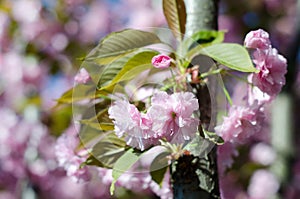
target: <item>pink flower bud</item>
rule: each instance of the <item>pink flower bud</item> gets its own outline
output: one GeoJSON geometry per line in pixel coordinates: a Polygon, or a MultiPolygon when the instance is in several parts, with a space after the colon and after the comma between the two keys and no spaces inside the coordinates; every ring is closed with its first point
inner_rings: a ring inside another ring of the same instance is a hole
{"type": "Polygon", "coordinates": [[[84,84],[88,83],[89,80],[90,82],[91,78],[89,74],[86,70],[85,68],[81,68],[79,72],[77,74],[74,79],[75,82],[79,84],[84,84]]]}
{"type": "Polygon", "coordinates": [[[167,68],[169,67],[171,63],[171,59],[170,57],[166,55],[160,54],[161,55],[154,56],[152,59],[152,65],[156,68],[160,68],[162,69],[167,68]]]}
{"type": "Polygon", "coordinates": [[[245,47],[250,48],[264,49],[268,49],[270,47],[271,43],[269,39],[269,34],[263,30],[261,29],[257,29],[259,30],[249,32],[246,36],[245,39],[244,43],[245,47]]]}

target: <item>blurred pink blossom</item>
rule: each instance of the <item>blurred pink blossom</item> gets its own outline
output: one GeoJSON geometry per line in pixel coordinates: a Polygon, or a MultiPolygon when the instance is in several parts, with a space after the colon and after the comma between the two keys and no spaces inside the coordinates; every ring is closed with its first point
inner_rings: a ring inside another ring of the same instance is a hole
{"type": "Polygon", "coordinates": [[[272,147],[264,143],[258,143],[251,148],[250,155],[251,160],[257,163],[267,166],[267,165],[271,165],[276,159],[276,153],[272,147]]]}
{"type": "Polygon", "coordinates": [[[269,34],[265,31],[261,29],[257,29],[259,30],[252,31],[247,34],[245,38],[244,43],[245,47],[250,48],[262,49],[266,49],[270,48],[271,44],[271,43],[269,39],[269,34]]]}
{"type": "Polygon", "coordinates": [[[0,199],[17,199],[17,198],[14,194],[9,192],[10,191],[0,191],[0,199]]]}
{"type": "Polygon", "coordinates": [[[218,167],[218,171],[220,175],[223,175],[226,170],[227,169],[231,167],[234,161],[233,158],[237,156],[238,156],[238,152],[235,145],[229,142],[228,142],[221,145],[217,148],[217,152],[218,156],[217,155],[218,167]]]}
{"type": "Polygon", "coordinates": [[[239,183],[237,174],[233,172],[230,172],[225,175],[220,175],[219,178],[220,194],[222,199],[248,199],[247,195],[246,194],[243,190],[243,188],[239,183]]]}
{"type": "Polygon", "coordinates": [[[74,152],[77,147],[79,143],[79,139],[77,136],[77,132],[74,126],[70,126],[68,130],[57,139],[57,142],[55,146],[55,153],[58,161],[58,165],[62,167],[66,170],[68,176],[72,177],[75,181],[86,181],[90,179],[90,175],[89,171],[87,167],[80,168],[81,163],[82,163],[86,160],[88,153],[84,150],[78,151],[80,152],[74,152]]]}
{"type": "Polygon", "coordinates": [[[74,81],[79,84],[84,84],[88,83],[91,79],[90,75],[89,74],[85,68],[81,68],[77,74],[74,78],[74,81]]]}
{"type": "Polygon", "coordinates": [[[169,67],[171,63],[172,59],[169,56],[161,54],[159,55],[157,55],[152,58],[152,64],[155,68],[159,68],[164,69],[169,67]]]}
{"type": "Polygon", "coordinates": [[[248,187],[248,193],[250,197],[250,199],[268,199],[274,197],[279,188],[279,183],[275,175],[269,171],[263,169],[255,171],[250,180],[250,183],[248,187]]]}
{"type": "Polygon", "coordinates": [[[260,109],[259,105],[254,104],[254,105],[248,107],[244,106],[234,106],[236,105],[231,106],[227,117],[224,117],[223,122],[223,123],[215,127],[215,130],[217,134],[223,138],[225,142],[240,143],[246,142],[245,141],[245,140],[261,130],[261,126],[259,122],[263,122],[263,114],[260,109]]]}
{"type": "Polygon", "coordinates": [[[31,23],[35,21],[39,18],[39,12],[41,8],[41,4],[40,1],[36,0],[21,0],[17,1],[13,1],[12,13],[15,19],[20,22],[23,23],[31,23]]]}
{"type": "Polygon", "coordinates": [[[102,34],[106,33],[106,32],[109,28],[110,16],[108,11],[109,9],[106,5],[104,1],[94,1],[89,7],[89,9],[87,13],[82,17],[81,17],[79,22],[80,40],[83,42],[94,42],[100,39],[101,35],[102,34]]]}
{"type": "Polygon", "coordinates": [[[256,68],[259,69],[259,73],[253,73],[252,77],[252,81],[255,86],[256,86],[262,91],[266,93],[271,96],[274,96],[278,94],[285,83],[285,75],[287,71],[287,61],[282,55],[278,54],[277,50],[273,48],[274,49],[270,48],[267,50],[257,50],[254,54],[253,62],[256,64],[256,68]]]}

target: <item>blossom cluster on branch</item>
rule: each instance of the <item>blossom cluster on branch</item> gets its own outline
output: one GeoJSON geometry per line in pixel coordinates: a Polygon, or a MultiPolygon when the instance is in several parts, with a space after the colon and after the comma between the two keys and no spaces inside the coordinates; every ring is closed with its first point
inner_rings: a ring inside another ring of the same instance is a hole
{"type": "Polygon", "coordinates": [[[118,137],[122,137],[125,133],[125,139],[128,145],[143,150],[149,146],[158,144],[158,140],[164,138],[171,143],[175,143],[180,144],[192,139],[197,131],[199,121],[193,114],[199,108],[198,101],[192,92],[186,92],[174,93],[170,95],[165,92],[162,91],[155,93],[151,99],[151,104],[146,113],[140,113],[136,107],[128,102],[126,99],[116,101],[108,110],[111,119],[114,119],[115,131],[118,137]]]}
{"type": "MultiPolygon", "coordinates": [[[[287,71],[287,60],[274,48],[272,48],[268,33],[261,29],[250,32],[245,36],[244,46],[252,50],[252,59],[258,71],[248,75],[248,91],[243,99],[246,105],[235,105],[231,106],[227,115],[219,126],[215,127],[216,133],[224,139],[225,144],[218,148],[218,162],[220,175],[225,177],[220,178],[221,195],[223,199],[235,198],[239,195],[244,198],[269,198],[274,196],[279,188],[279,181],[273,173],[266,169],[255,170],[249,182],[247,193],[243,193],[243,189],[237,186],[236,182],[232,181],[234,177],[232,172],[226,172],[234,163],[234,158],[238,157],[239,153],[237,149],[242,144],[249,144],[254,137],[265,137],[264,126],[265,128],[267,118],[266,114],[268,105],[272,102],[279,93],[282,87],[285,83],[285,75],[287,71]]],[[[250,154],[250,160],[265,167],[270,165],[276,160],[276,152],[267,144],[261,142],[254,146],[250,154]]]]}

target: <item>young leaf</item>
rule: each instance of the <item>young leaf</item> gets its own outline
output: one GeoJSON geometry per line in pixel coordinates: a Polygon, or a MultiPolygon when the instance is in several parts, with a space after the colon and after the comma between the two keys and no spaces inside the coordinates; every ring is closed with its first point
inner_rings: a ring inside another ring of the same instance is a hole
{"type": "Polygon", "coordinates": [[[146,52],[141,52],[137,54],[128,60],[124,63],[119,62],[119,65],[115,65],[115,67],[107,68],[102,75],[104,79],[109,79],[107,76],[112,77],[109,82],[108,84],[106,80],[106,86],[102,84],[100,84],[104,82],[102,81],[99,82],[99,87],[104,90],[118,83],[118,82],[130,80],[137,76],[138,75],[142,72],[152,67],[151,60],[154,56],[158,54],[157,52],[153,51],[144,51],[146,52]]]}
{"type": "Polygon", "coordinates": [[[114,185],[120,176],[127,171],[138,161],[140,156],[143,153],[137,152],[132,148],[131,148],[125,152],[117,161],[114,165],[112,173],[113,179],[110,189],[111,196],[113,194],[114,190],[114,185]]]}
{"type": "Polygon", "coordinates": [[[132,56],[131,54],[127,54],[126,56],[122,57],[107,65],[105,67],[102,73],[98,73],[99,76],[97,86],[99,88],[106,86],[109,84],[128,61],[132,56]]]}
{"type": "Polygon", "coordinates": [[[170,155],[170,152],[163,151],[158,155],[155,157],[150,166],[150,172],[152,180],[156,182],[157,184],[161,186],[162,184],[163,179],[168,167],[168,161],[167,156],[170,155]]]}
{"type": "Polygon", "coordinates": [[[163,8],[164,14],[168,23],[168,24],[174,35],[178,40],[182,40],[183,36],[185,32],[186,18],[186,12],[185,5],[183,0],[163,0],[163,8]]]}
{"type": "Polygon", "coordinates": [[[110,63],[118,58],[119,58],[126,54],[142,47],[147,46],[152,44],[161,43],[161,41],[156,34],[139,30],[131,29],[127,29],[119,32],[115,32],[110,34],[100,41],[98,45],[86,58],[86,60],[93,60],[99,64],[106,64],[110,63]]]}
{"type": "Polygon", "coordinates": [[[216,44],[202,48],[199,52],[199,54],[205,55],[210,57],[220,63],[232,69],[243,72],[255,72],[257,71],[253,65],[253,64],[247,50],[242,46],[238,44],[228,43],[219,43],[221,44],[216,44]]]}

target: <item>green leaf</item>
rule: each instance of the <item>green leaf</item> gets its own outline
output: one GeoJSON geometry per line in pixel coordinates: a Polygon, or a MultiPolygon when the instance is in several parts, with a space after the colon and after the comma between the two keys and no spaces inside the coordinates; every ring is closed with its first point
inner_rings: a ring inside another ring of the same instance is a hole
{"type": "Polygon", "coordinates": [[[86,61],[86,60],[82,63],[81,67],[85,68],[89,74],[94,84],[97,85],[97,84],[99,80],[99,74],[103,73],[104,68],[105,70],[105,65],[101,65],[92,61],[86,61]]]}
{"type": "Polygon", "coordinates": [[[224,39],[225,32],[224,31],[206,30],[202,30],[198,32],[197,32],[190,37],[193,41],[193,42],[197,42],[199,44],[209,44],[222,43],[224,39]]]}
{"type": "Polygon", "coordinates": [[[104,91],[99,91],[97,90],[95,85],[91,84],[78,84],[64,93],[62,95],[59,99],[56,99],[57,103],[57,104],[54,108],[54,109],[58,107],[59,105],[64,104],[71,104],[75,102],[81,101],[87,99],[94,99],[99,97],[103,97],[107,95],[108,93],[104,91]]]}
{"type": "Polygon", "coordinates": [[[161,186],[164,178],[164,176],[167,170],[169,164],[168,161],[167,156],[170,155],[170,152],[163,151],[155,157],[150,166],[150,172],[152,180],[156,182],[157,184],[161,186]]]}
{"type": "Polygon", "coordinates": [[[184,149],[189,151],[192,155],[199,157],[203,157],[207,155],[209,153],[211,149],[214,144],[208,140],[202,137],[197,133],[195,138],[192,139],[184,148],[184,149]]]}
{"type": "Polygon", "coordinates": [[[98,73],[99,78],[98,79],[97,87],[99,88],[104,87],[110,84],[110,83],[118,73],[128,61],[132,56],[131,54],[127,54],[126,56],[120,58],[109,64],[105,66],[103,71],[102,73],[98,73]]]}
{"type": "Polygon", "coordinates": [[[138,161],[140,156],[143,153],[135,151],[133,148],[131,148],[125,152],[117,161],[114,165],[112,173],[113,180],[111,185],[110,190],[111,195],[113,194],[114,190],[114,185],[120,176],[127,171],[138,161]]]}
{"type": "Polygon", "coordinates": [[[187,57],[193,57],[198,54],[198,53],[203,47],[218,43],[222,43],[224,39],[225,32],[224,31],[206,30],[202,30],[200,31],[195,33],[190,37],[186,38],[179,47],[179,52],[184,58],[187,54],[187,57]],[[188,55],[187,53],[188,51],[188,55]]]}
{"type": "Polygon", "coordinates": [[[75,87],[70,89],[64,93],[62,95],[59,99],[56,100],[59,104],[64,103],[70,104],[74,102],[82,100],[87,98],[88,96],[92,98],[94,97],[94,92],[95,90],[90,87],[90,86],[82,84],[80,84],[76,86],[75,87]],[[74,91],[75,89],[78,90],[80,90],[81,95],[79,95],[73,96],[74,91]]]}
{"type": "Polygon", "coordinates": [[[86,60],[92,60],[97,63],[103,65],[101,64],[106,64],[111,63],[117,59],[124,56],[126,54],[138,49],[152,44],[161,43],[161,41],[157,35],[153,33],[139,30],[131,29],[127,29],[119,32],[115,32],[110,34],[100,41],[97,47],[87,56],[86,60]]]}
{"type": "Polygon", "coordinates": [[[57,109],[53,109],[49,118],[49,127],[51,135],[58,136],[60,136],[64,131],[64,130],[68,128],[70,124],[72,116],[72,107],[70,106],[64,106],[64,107],[57,109]]]}
{"type": "Polygon", "coordinates": [[[99,123],[98,121],[82,120],[79,122],[86,125],[88,125],[93,128],[103,131],[115,130],[114,129],[114,124],[112,123],[99,123]]]}
{"type": "Polygon", "coordinates": [[[156,55],[159,54],[155,51],[144,51],[146,52],[141,52],[128,59],[123,58],[115,64],[113,62],[113,65],[108,65],[106,69],[102,75],[98,85],[102,90],[106,90],[110,87],[122,81],[126,81],[130,80],[134,78],[142,72],[148,69],[153,67],[151,63],[151,59],[156,55]]]}
{"type": "Polygon", "coordinates": [[[204,134],[206,139],[207,139],[218,145],[220,145],[224,144],[224,140],[214,132],[210,132],[205,130],[204,128],[203,130],[204,134]]]}
{"type": "Polygon", "coordinates": [[[79,131],[80,145],[76,148],[80,149],[84,148],[89,147],[94,144],[95,141],[99,140],[99,137],[102,137],[107,132],[101,131],[98,129],[94,128],[89,125],[81,125],[80,132],[79,131]]]}
{"type": "Polygon", "coordinates": [[[122,139],[118,138],[114,133],[110,133],[103,138],[96,144],[93,146],[90,157],[88,159],[87,164],[95,164],[95,159],[96,161],[97,159],[98,163],[97,165],[108,168],[113,168],[113,167],[117,161],[126,151],[126,142],[122,139]]]}
{"type": "Polygon", "coordinates": [[[172,31],[172,32],[174,35],[178,40],[182,40],[183,37],[185,33],[186,17],[186,12],[185,5],[183,0],[163,0],[163,8],[164,14],[168,23],[168,25],[172,31]]]}
{"type": "Polygon", "coordinates": [[[242,46],[238,44],[228,43],[219,43],[221,44],[216,44],[202,48],[199,52],[199,54],[205,55],[210,57],[221,64],[222,64],[232,69],[243,72],[256,72],[257,70],[253,65],[252,61],[247,50],[242,46]]]}

